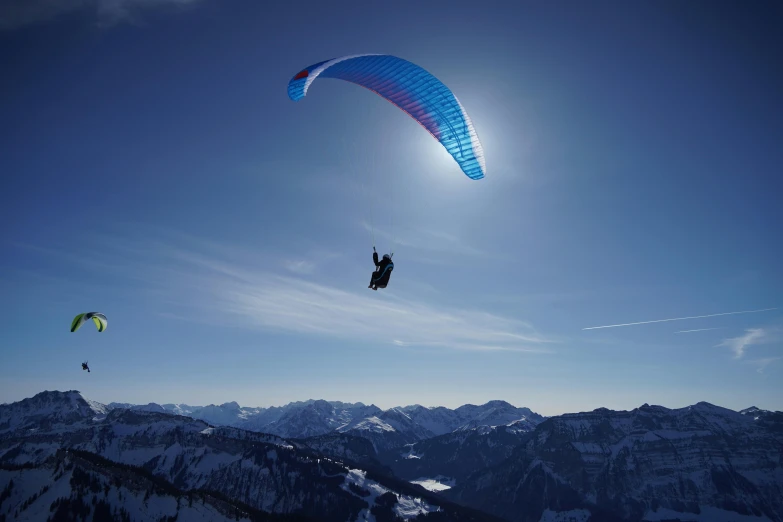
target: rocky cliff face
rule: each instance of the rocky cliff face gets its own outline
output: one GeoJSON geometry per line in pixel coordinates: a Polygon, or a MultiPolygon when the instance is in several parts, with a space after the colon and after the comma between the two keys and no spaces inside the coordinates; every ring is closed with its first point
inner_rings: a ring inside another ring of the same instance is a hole
{"type": "Polygon", "coordinates": [[[547,513],[585,509],[604,519],[635,520],[740,520],[742,516],[759,517],[763,520],[783,521],[783,437],[776,423],[704,403],[676,410],[646,405],[629,412],[599,409],[592,412],[564,415],[548,419],[537,426],[526,443],[515,450],[511,457],[501,465],[477,473],[446,493],[452,498],[514,521],[538,521],[547,513]]]}

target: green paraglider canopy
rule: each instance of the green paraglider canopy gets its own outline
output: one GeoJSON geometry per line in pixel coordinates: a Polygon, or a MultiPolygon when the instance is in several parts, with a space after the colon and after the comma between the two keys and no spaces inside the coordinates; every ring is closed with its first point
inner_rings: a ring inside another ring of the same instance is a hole
{"type": "Polygon", "coordinates": [[[96,312],[81,313],[75,317],[72,323],[70,331],[73,332],[77,331],[82,325],[90,319],[92,319],[97,328],[98,332],[103,332],[107,326],[107,319],[104,314],[96,312]]]}

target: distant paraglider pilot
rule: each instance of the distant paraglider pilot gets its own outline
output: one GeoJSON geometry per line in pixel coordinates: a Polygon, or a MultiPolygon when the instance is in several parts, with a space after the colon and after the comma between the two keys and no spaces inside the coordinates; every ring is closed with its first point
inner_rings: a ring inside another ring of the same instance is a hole
{"type": "Polygon", "coordinates": [[[370,285],[367,287],[376,290],[379,288],[386,288],[390,278],[391,272],[393,271],[394,265],[392,261],[391,255],[387,254],[383,255],[383,258],[379,261],[377,252],[373,246],[373,261],[376,267],[376,271],[372,273],[370,285]]]}
{"type": "Polygon", "coordinates": [[[88,371],[89,374],[90,372],[90,368],[89,370],[88,362],[86,361],[80,364],[82,364],[82,369],[88,371]]]}

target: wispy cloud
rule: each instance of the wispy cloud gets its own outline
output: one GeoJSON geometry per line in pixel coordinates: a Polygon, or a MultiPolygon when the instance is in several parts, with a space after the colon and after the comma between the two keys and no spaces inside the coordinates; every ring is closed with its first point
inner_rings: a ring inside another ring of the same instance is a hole
{"type": "Polygon", "coordinates": [[[93,13],[97,18],[98,24],[102,26],[111,26],[121,22],[133,21],[139,10],[160,7],[183,7],[198,2],[202,0],[8,0],[0,3],[0,30],[13,29],[33,24],[51,21],[64,14],[75,12],[93,13]]]}
{"type": "Polygon", "coordinates": [[[675,334],[690,333],[699,332],[710,331],[720,329],[722,329],[722,327],[717,327],[713,328],[705,328],[699,329],[685,330],[674,332],[675,334]]]}
{"type": "Polygon", "coordinates": [[[756,371],[762,375],[768,366],[777,361],[783,359],[783,356],[779,357],[772,357],[750,360],[747,362],[756,366],[756,371]]]}
{"type": "Polygon", "coordinates": [[[676,318],[665,319],[645,321],[630,323],[618,324],[602,326],[598,326],[583,328],[583,330],[588,330],[609,328],[630,326],[666,322],[696,319],[713,317],[731,315],[753,313],[775,310],[778,308],[766,308],[768,309],[763,309],[744,311],[729,312],[705,315],[676,318]]]}
{"type": "Polygon", "coordinates": [[[403,346],[424,345],[486,351],[493,350],[542,351],[543,344],[550,342],[525,323],[473,310],[463,310],[424,304],[374,292],[363,295],[359,293],[293,278],[259,274],[251,285],[221,283],[217,293],[221,308],[248,326],[293,331],[332,337],[383,341],[403,346]]]}
{"type": "Polygon", "coordinates": [[[726,339],[715,347],[729,347],[734,353],[736,358],[741,358],[744,354],[748,346],[760,343],[765,337],[766,333],[764,329],[760,328],[754,328],[750,329],[747,329],[745,334],[738,337],[726,339]]]}
{"type": "Polygon", "coordinates": [[[294,273],[301,274],[312,274],[315,268],[315,264],[311,262],[303,260],[291,260],[283,262],[286,269],[294,273]]]}
{"type": "Polygon", "coordinates": [[[309,275],[316,273],[324,266],[330,266],[345,256],[343,254],[332,250],[328,250],[321,248],[314,248],[294,258],[283,260],[283,267],[294,274],[309,275]]]}
{"type": "MultiPolygon", "coordinates": [[[[115,277],[119,276],[132,281],[134,290],[146,288],[155,293],[157,302],[166,303],[166,308],[150,312],[165,313],[167,317],[193,320],[225,326],[300,333],[331,338],[386,342],[390,345],[407,346],[437,346],[459,350],[541,352],[555,341],[538,333],[534,327],[526,322],[476,310],[444,305],[436,302],[427,303],[415,296],[403,298],[394,294],[393,289],[375,292],[364,287],[355,291],[323,282],[313,282],[272,269],[280,263],[267,259],[261,264],[246,258],[244,265],[232,247],[222,248],[208,241],[197,247],[183,242],[159,241],[149,235],[141,239],[132,238],[104,237],[94,254],[82,248],[83,256],[64,254],[63,258],[73,263],[85,262],[93,270],[103,270],[115,277]],[[113,258],[122,264],[113,266],[113,258]]],[[[290,262],[286,269],[300,273],[309,269],[305,262],[290,262]]]]}

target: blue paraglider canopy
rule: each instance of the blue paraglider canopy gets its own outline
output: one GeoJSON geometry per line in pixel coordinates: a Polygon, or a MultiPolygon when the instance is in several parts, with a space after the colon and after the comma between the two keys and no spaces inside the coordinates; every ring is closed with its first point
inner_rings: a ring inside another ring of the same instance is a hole
{"type": "Polygon", "coordinates": [[[288,95],[295,102],[303,98],[316,78],[334,78],[350,82],[371,90],[394,104],[415,119],[437,140],[441,143],[468,177],[475,180],[482,179],[486,172],[483,149],[468,114],[451,90],[431,74],[419,66],[395,56],[375,54],[364,54],[337,58],[317,63],[303,69],[292,78],[288,85],[288,95]]]}

